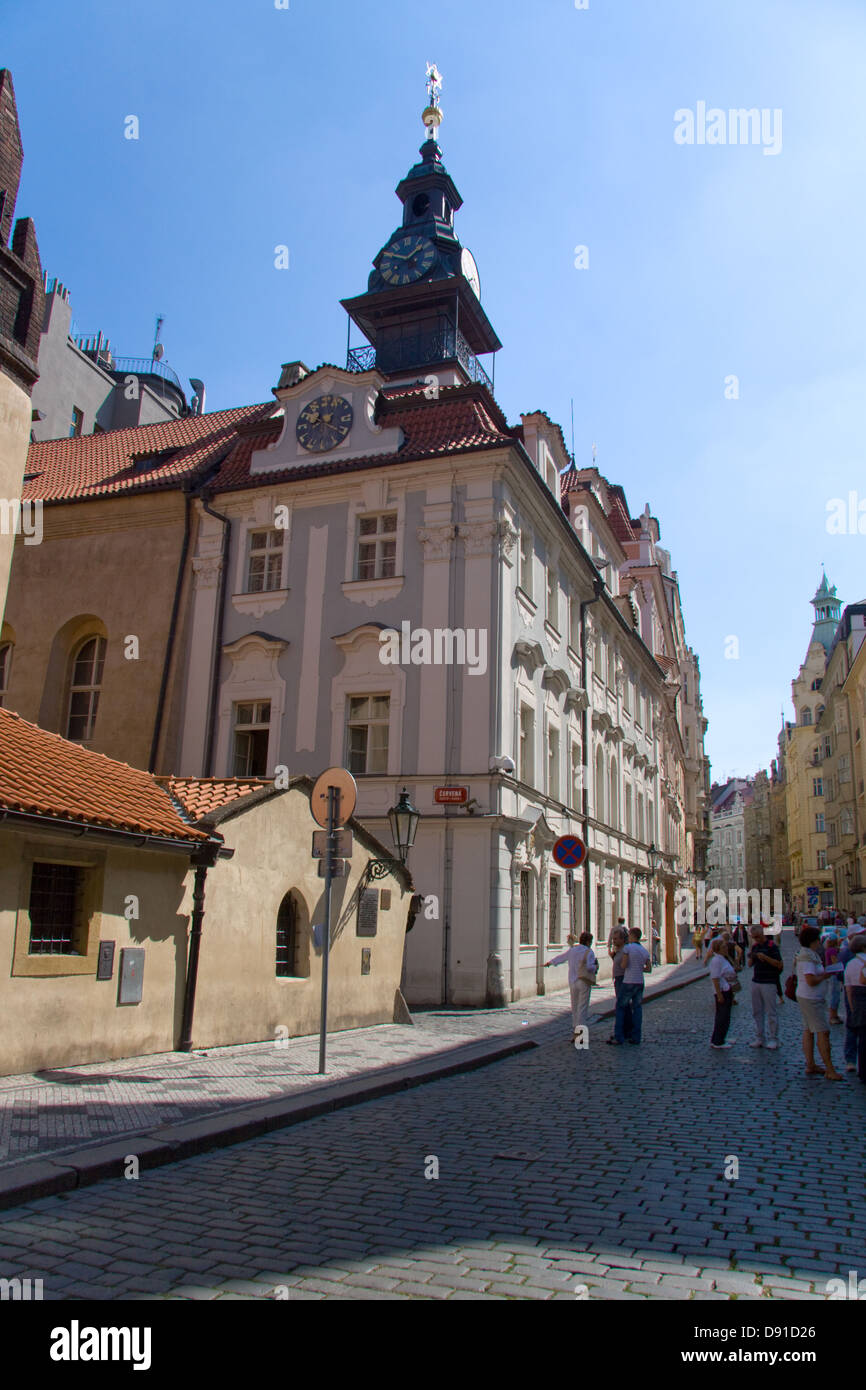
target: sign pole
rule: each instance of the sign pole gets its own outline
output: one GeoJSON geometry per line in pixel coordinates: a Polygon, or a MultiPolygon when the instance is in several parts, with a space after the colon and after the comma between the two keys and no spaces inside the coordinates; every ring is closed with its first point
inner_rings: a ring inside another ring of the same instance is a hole
{"type": "Polygon", "coordinates": [[[325,917],[322,948],[322,978],[318,1074],[325,1075],[326,1066],[327,1014],[331,908],[331,897],[333,870],[336,851],[336,827],[339,821],[340,789],[334,786],[328,786],[327,849],[325,883],[325,917]]]}

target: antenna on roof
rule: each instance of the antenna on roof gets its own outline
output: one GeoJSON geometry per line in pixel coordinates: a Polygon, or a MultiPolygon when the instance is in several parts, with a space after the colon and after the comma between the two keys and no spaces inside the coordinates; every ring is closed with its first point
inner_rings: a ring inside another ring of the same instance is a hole
{"type": "Polygon", "coordinates": [[[593,442],[592,449],[592,454],[593,466],[596,465],[598,449],[597,451],[597,445],[593,442]]]}
{"type": "Polygon", "coordinates": [[[164,353],[164,347],[160,341],[161,330],[164,322],[164,315],[157,315],[155,334],[152,355],[152,360],[157,361],[161,360],[164,353]]]}
{"type": "Polygon", "coordinates": [[[574,400],[572,396],[571,401],[571,444],[572,464],[574,464],[575,454],[575,444],[574,421],[574,400]]]}

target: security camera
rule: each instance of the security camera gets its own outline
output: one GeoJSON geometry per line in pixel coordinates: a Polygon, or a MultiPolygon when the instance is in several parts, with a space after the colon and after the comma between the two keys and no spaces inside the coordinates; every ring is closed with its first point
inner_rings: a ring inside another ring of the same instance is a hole
{"type": "Polygon", "coordinates": [[[516,765],[510,757],[505,756],[491,758],[489,766],[489,771],[500,771],[508,775],[513,775],[516,770],[516,765]]]}

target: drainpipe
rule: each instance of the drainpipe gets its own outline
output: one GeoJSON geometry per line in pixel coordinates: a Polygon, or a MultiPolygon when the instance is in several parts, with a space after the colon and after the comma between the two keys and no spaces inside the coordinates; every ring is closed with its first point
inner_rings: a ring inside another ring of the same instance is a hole
{"type": "MultiPolygon", "coordinates": [[[[583,750],[585,774],[583,778],[582,801],[585,841],[587,849],[583,878],[584,884],[584,931],[590,931],[591,915],[591,895],[588,820],[589,816],[588,783],[590,747],[589,740],[589,698],[587,686],[587,650],[585,616],[587,608],[600,599],[604,591],[604,581],[597,573],[594,578],[594,594],[592,598],[581,602],[580,610],[581,666],[582,687],[587,698],[587,704],[583,711],[582,722],[583,750]]],[[[596,948],[600,947],[600,942],[596,941],[596,948]]]]}
{"type": "Polygon", "coordinates": [[[164,715],[170,668],[174,652],[181,595],[185,574],[191,534],[191,499],[189,491],[185,489],[184,500],[185,506],[184,535],[178,567],[168,634],[148,765],[148,771],[152,773],[156,771],[157,754],[164,715]]]}
{"type": "Polygon", "coordinates": [[[201,493],[200,498],[204,512],[223,523],[221,550],[221,566],[217,602],[218,607],[209,690],[203,776],[208,777],[213,776],[213,750],[219,689],[218,683],[222,652],[227,574],[230,543],[231,523],[228,517],[211,508],[206,491],[201,493]]]}
{"type": "Polygon", "coordinates": [[[205,884],[208,869],[215,862],[213,857],[194,859],[195,867],[193,894],[193,906],[190,925],[189,953],[186,976],[181,1034],[176,1050],[180,1052],[192,1052],[192,1031],[204,910],[205,884]]]}

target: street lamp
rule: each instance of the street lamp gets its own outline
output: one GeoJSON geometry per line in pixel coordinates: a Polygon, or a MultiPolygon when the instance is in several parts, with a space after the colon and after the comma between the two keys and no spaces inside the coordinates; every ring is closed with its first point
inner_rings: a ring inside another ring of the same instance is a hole
{"type": "Polygon", "coordinates": [[[388,819],[398,858],[385,858],[368,860],[360,886],[362,891],[369,882],[386,877],[395,868],[405,866],[407,856],[414,843],[420,814],[410,801],[407,789],[403,787],[397,804],[388,811],[388,819]]]}

